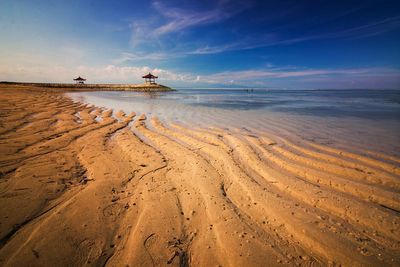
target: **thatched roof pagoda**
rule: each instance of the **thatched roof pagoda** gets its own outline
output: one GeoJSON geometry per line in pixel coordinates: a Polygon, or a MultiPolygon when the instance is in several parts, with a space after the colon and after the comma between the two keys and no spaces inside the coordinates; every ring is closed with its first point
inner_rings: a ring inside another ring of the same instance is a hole
{"type": "Polygon", "coordinates": [[[84,84],[84,80],[85,81],[87,80],[79,76],[79,77],[72,80],[76,81],[77,84],[84,84]]]}
{"type": "Polygon", "coordinates": [[[157,77],[159,76],[155,76],[149,72],[147,75],[146,75],[143,76],[141,77],[145,79],[145,83],[148,84],[156,84],[155,79],[159,78],[157,77]]]}

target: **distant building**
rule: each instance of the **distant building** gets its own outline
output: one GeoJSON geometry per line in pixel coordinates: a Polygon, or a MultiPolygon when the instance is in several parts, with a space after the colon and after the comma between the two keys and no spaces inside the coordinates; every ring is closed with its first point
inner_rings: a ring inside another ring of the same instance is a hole
{"type": "Polygon", "coordinates": [[[76,81],[76,84],[85,84],[83,83],[87,80],[79,76],[79,77],[72,80],[76,81]]]}
{"type": "Polygon", "coordinates": [[[159,78],[156,76],[155,76],[149,72],[147,75],[141,77],[145,79],[145,84],[156,84],[155,79],[159,78]]]}

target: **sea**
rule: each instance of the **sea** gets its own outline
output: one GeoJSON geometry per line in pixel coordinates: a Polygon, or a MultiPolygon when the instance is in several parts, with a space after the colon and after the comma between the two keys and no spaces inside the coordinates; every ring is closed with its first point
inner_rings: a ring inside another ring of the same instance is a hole
{"type": "Polygon", "coordinates": [[[240,129],[254,134],[261,133],[269,133],[283,137],[306,140],[359,152],[365,150],[400,156],[400,90],[342,89],[304,90],[242,89],[203,89],[184,88],[171,92],[133,92],[121,91],[74,92],[67,94],[74,100],[117,111],[121,110],[126,113],[135,112],[139,114],[146,114],[147,118],[156,117],[166,123],[178,123],[191,128],[205,128],[216,127],[231,131],[240,129]]]}

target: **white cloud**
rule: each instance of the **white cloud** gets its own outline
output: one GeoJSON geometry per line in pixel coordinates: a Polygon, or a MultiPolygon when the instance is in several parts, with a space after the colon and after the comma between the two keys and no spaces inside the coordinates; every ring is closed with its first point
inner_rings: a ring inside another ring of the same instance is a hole
{"type": "Polygon", "coordinates": [[[37,67],[22,67],[18,66],[12,67],[0,66],[0,81],[14,81],[37,82],[73,82],[72,79],[79,75],[88,79],[88,83],[100,83],[104,82],[121,83],[141,83],[144,81],[141,77],[149,72],[151,72],[159,77],[161,82],[164,81],[193,81],[197,78],[188,74],[182,74],[158,68],[151,68],[147,66],[135,67],[124,67],[113,65],[108,65],[102,67],[80,66],[73,68],[69,68],[57,66],[37,67]]]}
{"type": "Polygon", "coordinates": [[[163,84],[174,86],[196,86],[209,87],[221,85],[232,86],[255,86],[259,87],[272,86],[278,84],[296,86],[300,84],[307,87],[320,86],[333,88],[339,85],[343,87],[347,86],[351,87],[356,81],[356,85],[363,86],[369,88],[379,85],[389,88],[398,88],[400,84],[400,70],[391,68],[364,68],[342,69],[302,69],[290,67],[288,68],[269,68],[262,70],[252,70],[228,71],[205,75],[198,75],[190,73],[180,73],[170,70],[155,68],[151,68],[147,66],[126,66],[108,65],[101,67],[82,66],[72,68],[57,66],[26,67],[16,66],[12,67],[0,66],[0,80],[14,81],[49,82],[73,82],[72,79],[79,75],[88,79],[88,83],[143,83],[142,75],[151,72],[159,77],[159,82],[163,84]]]}

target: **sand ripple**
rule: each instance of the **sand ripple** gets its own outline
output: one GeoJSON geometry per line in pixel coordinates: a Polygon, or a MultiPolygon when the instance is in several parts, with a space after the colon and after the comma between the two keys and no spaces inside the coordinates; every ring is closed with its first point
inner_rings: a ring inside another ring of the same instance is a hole
{"type": "Polygon", "coordinates": [[[400,181],[399,158],[370,151],[362,155],[300,139],[283,137],[275,133],[241,128],[227,130],[213,127],[194,128],[187,125],[161,121],[154,117],[105,110],[75,102],[57,93],[52,93],[2,89],[0,105],[0,266],[38,265],[43,266],[99,265],[120,266],[203,266],[348,265],[365,266],[400,265],[400,181]]]}

